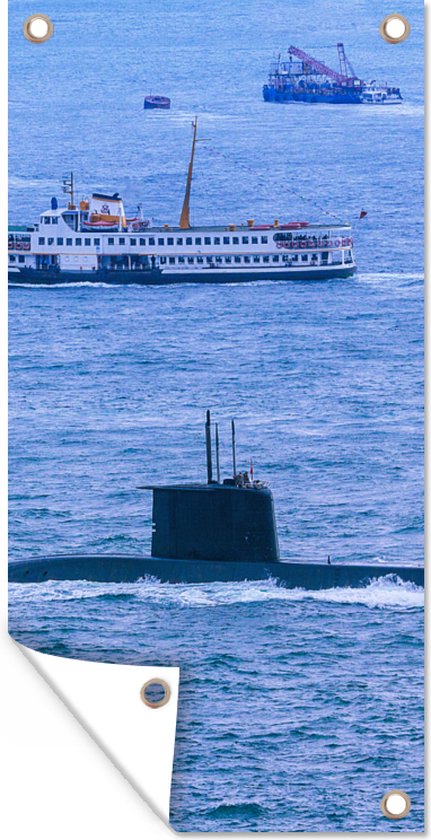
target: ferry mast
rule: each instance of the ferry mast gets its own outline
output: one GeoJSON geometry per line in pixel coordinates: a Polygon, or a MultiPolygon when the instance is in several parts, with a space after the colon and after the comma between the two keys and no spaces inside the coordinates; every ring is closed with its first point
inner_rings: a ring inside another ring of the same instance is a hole
{"type": "Polygon", "coordinates": [[[191,154],[188,171],[185,195],[180,218],[179,227],[182,229],[190,229],[191,226],[190,221],[190,204],[191,186],[193,174],[193,169],[195,150],[197,138],[197,116],[192,124],[193,130],[193,137],[191,154]]]}

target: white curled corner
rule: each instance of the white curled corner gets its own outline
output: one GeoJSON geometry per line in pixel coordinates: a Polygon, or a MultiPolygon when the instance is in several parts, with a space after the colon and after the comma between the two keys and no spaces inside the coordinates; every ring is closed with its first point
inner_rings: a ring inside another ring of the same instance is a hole
{"type": "Polygon", "coordinates": [[[40,653],[24,646],[17,645],[111,760],[163,821],[169,824],[169,806],[175,741],[179,680],[179,667],[158,667],[102,663],[63,658],[40,653]],[[154,678],[164,679],[172,690],[169,702],[158,708],[150,708],[141,700],[140,690],[147,681],[154,678]]]}

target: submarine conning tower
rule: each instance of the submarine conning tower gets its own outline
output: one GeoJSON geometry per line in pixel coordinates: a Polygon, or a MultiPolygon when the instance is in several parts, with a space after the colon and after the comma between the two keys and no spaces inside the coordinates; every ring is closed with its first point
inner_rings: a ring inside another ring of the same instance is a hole
{"type": "Polygon", "coordinates": [[[232,447],[233,473],[231,478],[220,481],[219,441],[218,423],[215,427],[217,480],[213,480],[211,426],[211,418],[208,410],[205,423],[207,466],[207,484],[191,483],[141,487],[153,491],[153,511],[152,556],[158,558],[211,561],[277,563],[280,559],[272,493],[264,482],[254,480],[252,465],[249,473],[237,473],[236,462],[235,423],[232,419],[232,447]]]}

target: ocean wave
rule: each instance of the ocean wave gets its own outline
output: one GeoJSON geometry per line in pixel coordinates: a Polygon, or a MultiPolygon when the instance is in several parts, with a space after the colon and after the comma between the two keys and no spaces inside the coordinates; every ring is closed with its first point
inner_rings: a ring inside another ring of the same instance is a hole
{"type": "Polygon", "coordinates": [[[9,584],[10,599],[14,604],[47,601],[66,601],[86,599],[120,598],[181,607],[195,608],[229,606],[276,601],[288,604],[304,601],[363,606],[372,609],[387,609],[408,610],[424,608],[424,589],[411,582],[405,582],[391,574],[374,579],[364,588],[344,587],[319,590],[289,589],[272,579],[258,581],[220,582],[201,584],[178,584],[162,583],[156,578],[148,577],[133,583],[103,583],[83,581],[49,581],[41,583],[9,584]]]}

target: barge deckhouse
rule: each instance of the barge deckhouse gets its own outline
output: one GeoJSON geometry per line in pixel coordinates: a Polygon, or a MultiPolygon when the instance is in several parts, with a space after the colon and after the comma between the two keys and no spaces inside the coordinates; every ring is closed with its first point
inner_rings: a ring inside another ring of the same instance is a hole
{"type": "Polygon", "coordinates": [[[42,213],[38,223],[28,227],[9,227],[9,255],[8,276],[10,285],[50,285],[81,282],[97,282],[120,285],[131,283],[145,285],[199,282],[217,283],[271,280],[308,280],[350,276],[356,270],[350,224],[326,224],[275,220],[269,224],[257,224],[251,219],[244,224],[231,224],[216,226],[190,226],[190,198],[197,127],[195,120],[192,150],[188,173],[186,191],[179,226],[154,226],[142,217],[127,218],[121,196],[97,193],[75,205],[73,175],[63,183],[70,199],[66,207],[58,207],[56,199],[52,200],[50,209],[42,213]]]}

